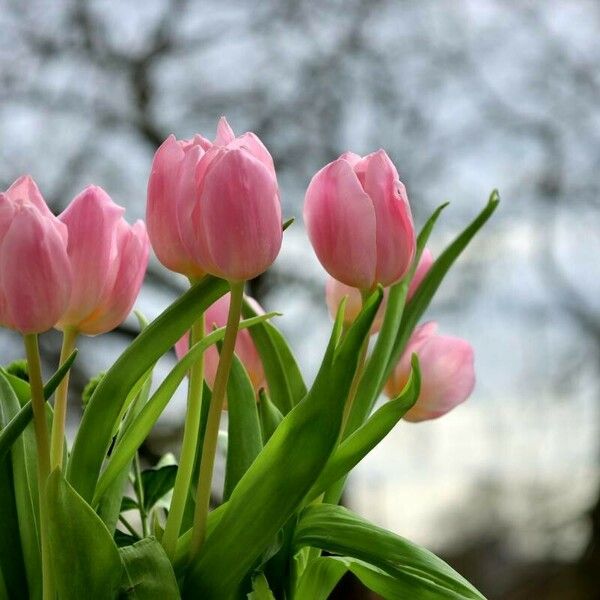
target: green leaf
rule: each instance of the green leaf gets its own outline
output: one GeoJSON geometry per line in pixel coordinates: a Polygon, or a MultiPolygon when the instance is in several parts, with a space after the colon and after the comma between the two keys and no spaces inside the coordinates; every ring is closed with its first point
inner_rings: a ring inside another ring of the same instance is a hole
{"type": "MultiPolygon", "coordinates": [[[[408,288],[416,270],[419,261],[428,241],[430,235],[440,215],[447,205],[447,202],[438,207],[428,219],[418,235],[416,254],[411,268],[407,276],[401,281],[390,288],[384,320],[371,355],[365,366],[357,391],[356,397],[351,410],[345,432],[345,436],[349,435],[361,425],[370,413],[385,383],[386,368],[391,358],[403,315],[408,288]]],[[[338,487],[338,493],[334,500],[338,499],[343,487],[343,481],[338,487]]]]}
{"type": "Polygon", "coordinates": [[[120,548],[119,552],[124,566],[119,598],[123,600],[127,599],[150,600],[175,600],[180,598],[177,582],[171,565],[162,547],[155,538],[146,538],[132,545],[120,548]]]}
{"type": "Polygon", "coordinates": [[[228,446],[223,499],[227,501],[238,482],[256,458],[262,449],[263,445],[254,389],[246,371],[239,359],[234,355],[228,382],[227,393],[228,415],[228,446]]]}
{"type": "MultiPolygon", "coordinates": [[[[21,436],[13,443],[10,454],[13,477],[13,485],[20,537],[20,543],[22,550],[30,595],[34,598],[41,597],[41,559],[38,530],[39,513],[37,473],[37,448],[33,423],[29,423],[23,431],[21,436]]],[[[0,373],[0,409],[3,424],[9,422],[19,413],[20,403],[12,387],[4,373],[0,373]]]]}
{"type": "Polygon", "coordinates": [[[412,356],[412,370],[408,381],[398,397],[387,402],[372,415],[368,421],[340,444],[331,457],[307,496],[307,502],[311,502],[338,480],[345,475],[353,468],[374,448],[379,444],[418,399],[421,381],[417,355],[412,356]]]}
{"type": "Polygon", "coordinates": [[[125,512],[131,510],[138,510],[139,507],[137,501],[132,498],[128,496],[123,496],[122,498],[120,512],[125,512]]]}
{"type": "Polygon", "coordinates": [[[328,557],[317,557],[310,562],[300,578],[293,597],[298,600],[308,599],[315,600],[327,600],[339,581],[346,572],[347,568],[343,562],[332,559],[328,557]]]}
{"type": "MultiPolygon", "coordinates": [[[[14,492],[13,469],[10,456],[0,457],[0,579],[2,579],[6,595],[2,595],[2,590],[0,586],[0,598],[4,597],[8,598],[29,597],[25,567],[18,523],[18,515],[14,492]]],[[[4,427],[3,411],[0,405],[0,428],[4,427]]]]}
{"type": "MultiPolygon", "coordinates": [[[[33,415],[30,399],[30,389],[28,383],[21,379],[7,373],[1,368],[0,372],[11,386],[13,391],[16,395],[22,407],[11,419],[2,430],[0,433],[0,459],[6,454],[14,442],[20,435],[31,420],[33,415]]],[[[77,350],[74,350],[65,362],[49,380],[44,387],[44,397],[46,400],[51,397],[57,387],[71,367],[77,355],[77,350]]]]}
{"type": "Polygon", "coordinates": [[[262,433],[263,445],[267,442],[283,419],[283,416],[274,404],[272,403],[266,390],[262,389],[259,392],[259,397],[258,410],[262,433]]]}
{"type": "Polygon", "coordinates": [[[487,205],[479,214],[465,229],[444,251],[435,261],[412,298],[408,303],[404,312],[400,329],[395,341],[393,350],[387,365],[383,381],[385,381],[397,363],[405,347],[408,340],[419,320],[425,311],[448,271],[476,234],[488,220],[497,208],[500,200],[496,189],[491,194],[487,205]]]}
{"type": "Polygon", "coordinates": [[[118,548],[130,546],[136,543],[140,540],[138,536],[134,536],[119,529],[116,529],[114,533],[113,538],[118,548]]]}
{"type": "Polygon", "coordinates": [[[86,598],[90,600],[104,600],[115,597],[121,580],[122,566],[117,547],[104,523],[84,500],[64,478],[61,471],[57,469],[50,475],[46,487],[46,495],[48,506],[48,534],[54,582],[58,598],[65,600],[86,598]]]}
{"type": "MultiPolygon", "coordinates": [[[[250,333],[261,357],[272,400],[282,414],[287,414],[306,394],[306,388],[299,368],[293,355],[281,333],[272,325],[267,323],[251,328],[250,333]]],[[[246,299],[242,309],[244,317],[256,316],[256,312],[246,299]]]]}
{"type": "Polygon", "coordinates": [[[199,556],[194,560],[185,582],[184,593],[186,597],[206,596],[225,600],[235,596],[242,581],[255,562],[269,546],[278,532],[294,512],[325,464],[337,442],[345,403],[363,342],[368,334],[382,297],[382,290],[378,289],[367,301],[363,310],[337,347],[335,342],[339,333],[337,322],[322,366],[308,395],[288,413],[254,462],[238,483],[224,509],[223,515],[206,541],[199,556]]]}
{"type": "Polygon", "coordinates": [[[148,469],[144,470],[141,475],[144,494],[144,506],[147,513],[151,510],[153,506],[173,488],[177,472],[177,465],[166,465],[161,467],[148,469]]]}
{"type": "MultiPolygon", "coordinates": [[[[224,336],[225,327],[213,331],[192,347],[170,372],[153,395],[143,407],[135,419],[125,428],[121,439],[113,450],[105,469],[99,477],[91,504],[95,506],[113,481],[131,461],[137,450],[149,434],[191,366],[207,348],[224,336]]],[[[268,313],[258,317],[241,321],[239,327],[243,329],[260,323],[271,317],[276,313],[268,313]]]]}
{"type": "Polygon", "coordinates": [[[267,580],[263,573],[258,573],[253,577],[252,582],[252,592],[247,595],[248,600],[275,600],[275,598],[269,587],[268,581],[267,580]]]}
{"type": "Polygon", "coordinates": [[[352,557],[368,563],[396,580],[400,594],[390,598],[405,597],[417,600],[485,600],[483,596],[465,579],[443,561],[427,550],[401,537],[374,525],[341,507],[326,504],[308,506],[301,515],[295,531],[295,549],[298,550],[306,546],[318,548],[333,554],[352,557]]]}
{"type": "Polygon", "coordinates": [[[141,333],[116,361],[96,389],[83,416],[72,450],[68,470],[68,479],[83,498],[89,501],[93,496],[100,470],[110,444],[113,430],[129,391],[156,362],[159,358],[172,348],[175,343],[190,327],[195,318],[228,290],[228,283],[210,276],[206,276],[169,307],[141,333]]]}

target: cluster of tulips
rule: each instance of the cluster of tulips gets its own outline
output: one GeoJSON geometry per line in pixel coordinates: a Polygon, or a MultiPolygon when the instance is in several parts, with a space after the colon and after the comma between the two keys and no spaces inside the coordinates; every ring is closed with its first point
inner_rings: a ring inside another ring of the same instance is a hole
{"type": "Polygon", "coordinates": [[[243,293],[245,282],[264,273],[278,256],[284,233],[276,172],[270,153],[253,132],[237,136],[222,117],[213,143],[199,134],[183,142],[171,135],[156,152],[149,177],[146,222],[126,223],[123,210],[99,186],[86,187],[57,218],[53,216],[31,177],[20,177],[0,198],[0,324],[23,334],[27,363],[24,374],[11,366],[0,370],[0,497],[7,501],[0,544],[0,597],[65,598],[283,598],[304,600],[326,598],[344,572],[351,571],[366,585],[387,598],[482,598],[479,592],[437,557],[404,539],[364,521],[338,505],[348,473],[402,418],[414,422],[439,417],[466,399],[474,387],[473,351],[467,341],[438,334],[435,322],[417,325],[446,272],[498,204],[495,191],[485,209],[435,261],[425,244],[443,207],[436,211],[416,236],[406,191],[392,162],[383,149],[363,157],[347,152],[315,174],[307,189],[303,217],[315,254],[327,272],[326,299],[335,323],[315,384],[308,390],[290,348],[267,312],[243,293]],[[78,335],[96,336],[114,329],[129,315],[141,287],[151,247],[163,266],[188,278],[191,288],[149,325],[139,314],[141,332],[108,372],[89,383],[83,418],[70,450],[64,438],[70,372],[78,335]],[[142,472],[137,452],[185,375],[188,379],[187,407],[179,464],[166,460],[142,472]],[[36,336],[54,327],[64,333],[59,369],[44,385],[36,336]],[[226,445],[226,476],[219,507],[210,511],[215,455],[226,445]],[[152,367],[174,345],[179,362],[152,393],[152,367]],[[223,408],[229,410],[227,435],[219,430],[223,408]],[[384,390],[390,400],[374,411],[377,399],[384,390]]]}

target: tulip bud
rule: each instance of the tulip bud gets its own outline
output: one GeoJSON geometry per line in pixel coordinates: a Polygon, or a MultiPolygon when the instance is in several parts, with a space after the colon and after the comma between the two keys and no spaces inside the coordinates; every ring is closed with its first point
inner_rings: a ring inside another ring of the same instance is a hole
{"type": "Polygon", "coordinates": [[[304,218],[309,237],[319,260],[331,276],[347,285],[368,291],[378,284],[389,286],[402,278],[410,267],[415,251],[416,238],[406,191],[391,160],[382,149],[363,158],[351,153],[345,154],[319,171],[312,179],[306,193],[304,209],[304,218]]]}
{"type": "MultiPolygon", "coordinates": [[[[347,299],[344,316],[344,322],[347,326],[354,322],[362,308],[362,299],[360,291],[356,288],[344,284],[330,276],[328,276],[326,286],[326,300],[329,311],[334,319],[341,301],[345,296],[347,299]]],[[[430,251],[426,247],[422,254],[409,287],[407,294],[407,301],[413,296],[418,287],[433,264],[433,257],[430,251]]],[[[383,324],[389,291],[389,288],[385,288],[383,300],[376,314],[374,322],[371,329],[372,334],[378,332],[383,324]]]]}
{"type": "Polygon", "coordinates": [[[25,334],[41,333],[53,327],[65,310],[70,294],[72,281],[71,270],[67,255],[67,231],[65,226],[51,213],[33,180],[27,175],[16,180],[8,190],[0,195],[0,322],[5,326],[25,334]]]}
{"type": "Polygon", "coordinates": [[[191,202],[183,202],[178,205],[180,229],[185,244],[195,263],[208,273],[232,281],[240,281],[253,278],[261,274],[272,264],[280,250],[282,239],[281,210],[276,175],[270,155],[260,140],[250,132],[235,139],[226,121],[222,119],[219,125],[219,133],[213,147],[200,159],[196,172],[196,194],[191,202]]]}
{"type": "Polygon", "coordinates": [[[69,327],[88,335],[95,335],[109,331],[119,325],[129,314],[141,287],[148,261],[149,243],[144,223],[140,220],[131,226],[123,219],[124,209],[114,203],[101,187],[89,186],[75,198],[59,217],[68,229],[68,254],[74,278],[69,306],[56,327],[63,329],[69,327]]]}
{"type": "MultiPolygon", "coordinates": [[[[258,391],[261,387],[265,387],[265,374],[259,354],[248,330],[244,329],[237,332],[235,347],[235,353],[244,366],[254,389],[258,391]]],[[[226,325],[230,301],[229,293],[220,298],[207,309],[204,315],[205,329],[207,333],[216,327],[222,327],[226,325]]],[[[204,353],[205,378],[210,388],[214,385],[219,359],[219,354],[214,344],[204,353]]],[[[189,338],[187,333],[175,345],[176,354],[180,360],[189,348],[189,338]]],[[[258,303],[251,298],[246,298],[252,305],[257,314],[265,314],[263,310],[258,303]]]]}
{"type": "Polygon", "coordinates": [[[179,141],[171,134],[159,148],[154,157],[148,185],[147,218],[148,232],[154,251],[161,263],[169,269],[195,279],[205,275],[204,271],[194,260],[182,241],[177,214],[177,206],[181,203],[193,203],[196,196],[196,169],[200,159],[212,144],[200,136],[196,136],[190,141],[179,141]]]}
{"type": "Polygon", "coordinates": [[[436,322],[430,322],[416,328],[401,358],[385,386],[385,392],[391,398],[397,396],[407,383],[411,369],[411,357],[413,353],[417,354],[421,371],[421,388],[418,400],[403,418],[415,422],[438,418],[451,410],[469,397],[475,385],[474,360],[473,349],[467,341],[457,338],[438,335],[436,322]]]}
{"type": "Polygon", "coordinates": [[[273,161],[268,151],[256,135],[249,132],[236,138],[227,121],[223,117],[219,122],[216,139],[212,143],[198,135],[191,141],[177,141],[172,135],[165,141],[155,155],[148,187],[147,221],[151,242],[159,260],[170,269],[184,274],[192,278],[197,278],[207,273],[233,281],[250,279],[264,272],[276,258],[282,243],[281,212],[277,182],[273,161]]]}

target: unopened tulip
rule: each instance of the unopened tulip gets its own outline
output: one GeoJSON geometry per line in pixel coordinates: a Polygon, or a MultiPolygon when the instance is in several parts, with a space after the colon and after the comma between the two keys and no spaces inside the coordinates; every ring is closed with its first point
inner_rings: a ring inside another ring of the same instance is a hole
{"type": "MultiPolygon", "coordinates": [[[[335,317],[341,300],[346,296],[347,299],[344,316],[344,321],[346,325],[352,324],[360,312],[362,307],[362,299],[360,290],[342,283],[328,275],[326,286],[326,300],[329,311],[332,317],[335,317]]],[[[429,250],[425,249],[422,254],[407,293],[407,301],[412,297],[433,263],[433,256],[429,250]]],[[[385,288],[383,300],[376,314],[374,322],[371,329],[371,333],[375,333],[379,331],[382,325],[385,313],[389,288],[385,288]]]]}
{"type": "Polygon", "coordinates": [[[404,353],[384,388],[386,393],[391,399],[401,392],[408,380],[411,369],[411,355],[417,354],[421,371],[421,388],[418,400],[405,416],[406,420],[414,422],[438,418],[466,400],[470,395],[475,385],[474,354],[471,346],[466,340],[437,334],[437,323],[429,322],[417,328],[411,338],[404,353]]]}
{"type": "Polygon", "coordinates": [[[71,269],[67,254],[67,229],[49,210],[34,181],[29,176],[19,178],[8,190],[0,195],[0,322],[5,326],[25,334],[41,333],[53,327],[64,312],[70,296],[72,279],[71,269]]]}
{"type": "Polygon", "coordinates": [[[253,278],[265,271],[276,258],[282,243],[281,214],[278,186],[273,161],[268,151],[256,135],[249,132],[237,137],[223,117],[219,122],[216,139],[212,143],[199,135],[190,141],[178,141],[171,135],[156,152],[148,187],[147,221],[151,242],[160,261],[169,268],[194,279],[207,273],[233,281],[240,281],[253,278]]]}
{"type": "MultiPolygon", "coordinates": [[[[244,329],[237,332],[235,347],[235,352],[245,368],[255,391],[265,386],[265,374],[259,354],[248,330],[244,329]]],[[[228,293],[211,305],[206,311],[204,317],[206,333],[208,333],[215,327],[219,328],[226,325],[230,301],[230,294],[228,293]]],[[[204,353],[205,377],[209,387],[213,387],[219,360],[219,354],[214,344],[204,353]]],[[[187,333],[176,344],[175,348],[178,358],[182,357],[190,347],[187,333]]],[[[259,314],[264,314],[263,309],[252,298],[247,298],[252,304],[255,311],[259,314]]]]}
{"type": "Polygon", "coordinates": [[[415,233],[406,191],[391,160],[382,149],[363,158],[353,153],[346,153],[319,171],[312,179],[306,193],[304,209],[304,218],[309,237],[319,260],[326,270],[336,279],[347,285],[368,291],[378,284],[389,286],[401,279],[410,267],[415,251],[415,233]]]}
{"type": "Polygon", "coordinates": [[[102,188],[91,185],[78,195],[59,217],[68,229],[68,253],[74,279],[69,305],[58,325],[59,329],[71,328],[88,335],[95,335],[109,331],[119,325],[129,314],[141,287],[148,261],[149,243],[144,223],[138,220],[132,227],[123,218],[124,208],[116,205],[102,188]]]}

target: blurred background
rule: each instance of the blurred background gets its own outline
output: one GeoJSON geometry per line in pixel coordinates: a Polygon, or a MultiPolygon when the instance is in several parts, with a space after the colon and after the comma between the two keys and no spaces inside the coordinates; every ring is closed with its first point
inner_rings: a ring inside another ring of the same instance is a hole
{"type": "MultiPolygon", "coordinates": [[[[309,381],[314,375],[330,325],[324,302],[324,274],[307,241],[301,218],[304,191],[312,173],[347,149],[364,155],[382,146],[389,152],[406,184],[418,228],[439,203],[451,201],[432,237],[431,248],[436,255],[484,205],[492,188],[499,187],[503,201],[500,209],[448,276],[427,316],[439,321],[442,332],[467,338],[475,345],[478,383],[472,399],[441,420],[417,425],[402,422],[356,471],[344,501],[359,513],[439,553],[492,599],[600,599],[600,454],[599,450],[600,272],[600,4],[596,1],[453,0],[449,1],[350,0],[346,1],[288,0],[239,1],[133,0],[0,0],[0,188],[5,189],[20,173],[31,173],[55,211],[60,211],[87,183],[102,185],[132,220],[144,217],[147,178],[154,150],[170,132],[185,139],[198,132],[213,139],[218,116],[225,114],[236,132],[255,131],[272,151],[279,174],[285,217],[296,217],[275,267],[249,287],[265,308],[286,313],[277,321],[297,353],[309,381]]],[[[90,376],[109,366],[138,329],[134,319],[114,333],[81,342],[73,397],[90,376]]],[[[185,283],[153,260],[137,307],[152,319],[185,288],[185,283]]],[[[168,450],[177,452],[184,402],[181,393],[168,409],[146,449],[149,461],[168,450]]],[[[0,332],[1,362],[23,356],[18,337],[0,332]]],[[[42,337],[48,373],[58,359],[58,337],[51,333],[42,337]]],[[[339,597],[368,597],[349,582],[339,597]]],[[[79,404],[72,400],[72,424],[79,418],[79,404]]],[[[158,378],[168,370],[172,357],[160,365],[158,378]]]]}

